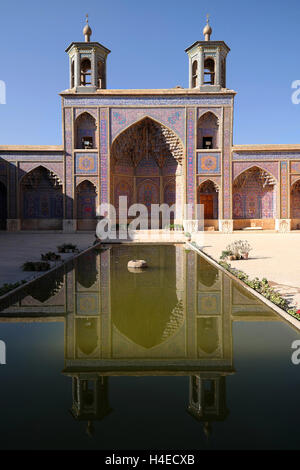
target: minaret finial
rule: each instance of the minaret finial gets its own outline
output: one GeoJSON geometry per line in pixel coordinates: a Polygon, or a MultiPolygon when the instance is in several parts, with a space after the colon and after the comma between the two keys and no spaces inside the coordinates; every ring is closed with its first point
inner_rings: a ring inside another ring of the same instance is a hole
{"type": "Polygon", "coordinates": [[[88,14],[86,14],[86,24],[84,28],[83,29],[83,33],[85,38],[85,42],[90,42],[90,37],[92,33],[92,31],[89,25],[88,20],[88,14]]]}
{"type": "Polygon", "coordinates": [[[206,16],[206,23],[207,23],[203,30],[203,34],[205,39],[205,41],[210,41],[210,37],[212,33],[212,29],[209,23],[209,20],[210,16],[208,13],[206,16]]]}

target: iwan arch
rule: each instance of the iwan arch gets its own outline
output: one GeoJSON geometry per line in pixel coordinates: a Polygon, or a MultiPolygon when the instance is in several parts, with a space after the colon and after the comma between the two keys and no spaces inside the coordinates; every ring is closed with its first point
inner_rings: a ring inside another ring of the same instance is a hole
{"type": "Polygon", "coordinates": [[[69,55],[70,73],[70,87],[61,93],[63,116],[63,146],[0,146],[0,229],[12,231],[25,230],[62,230],[68,232],[94,229],[96,225],[96,208],[101,203],[113,203],[117,208],[119,196],[127,196],[129,203],[143,202],[147,207],[154,203],[176,204],[175,224],[188,225],[183,209],[185,203],[194,207],[189,219],[196,219],[195,204],[204,204],[205,229],[224,231],[254,229],[286,231],[300,229],[300,145],[248,145],[236,146],[232,143],[234,91],[226,87],[226,59],[229,49],[224,41],[211,41],[211,28],[208,23],[204,29],[204,41],[197,41],[186,50],[189,61],[189,88],[176,87],[171,89],[141,90],[107,90],[106,62],[109,50],[98,42],[91,42],[91,30],[88,24],[84,28],[85,42],[72,42],[66,51],[69,55]]]}

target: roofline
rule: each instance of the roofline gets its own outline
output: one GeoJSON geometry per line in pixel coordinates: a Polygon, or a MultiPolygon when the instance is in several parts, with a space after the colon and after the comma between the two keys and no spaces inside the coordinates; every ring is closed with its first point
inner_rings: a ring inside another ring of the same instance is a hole
{"type": "Polygon", "coordinates": [[[254,151],[252,152],[260,151],[264,151],[266,152],[274,150],[279,151],[284,151],[299,150],[300,152],[300,144],[262,144],[258,145],[233,145],[232,147],[232,151],[248,152],[254,151]]]}
{"type": "Polygon", "coordinates": [[[198,45],[203,47],[223,45],[227,50],[227,52],[230,52],[230,49],[228,45],[223,41],[196,41],[190,46],[186,49],[185,48],[185,52],[187,52],[193,48],[198,45]]]}
{"type": "Polygon", "coordinates": [[[63,146],[62,145],[58,146],[52,145],[47,146],[45,145],[40,146],[24,145],[0,145],[0,151],[31,151],[52,152],[63,152],[64,150],[63,146]]]}
{"type": "Polygon", "coordinates": [[[76,89],[68,89],[63,91],[58,94],[61,96],[68,96],[73,95],[82,97],[100,95],[110,95],[114,96],[133,95],[191,95],[197,96],[208,95],[214,96],[219,95],[236,95],[236,92],[233,90],[222,88],[221,91],[216,92],[204,92],[197,89],[183,88],[175,88],[177,87],[169,89],[97,89],[96,91],[88,93],[79,93],[74,90],[76,89]]]}
{"type": "Polygon", "coordinates": [[[71,49],[73,45],[77,45],[81,47],[86,47],[91,46],[91,48],[96,46],[100,47],[106,51],[108,55],[112,51],[110,50],[98,42],[73,42],[67,47],[68,48],[64,51],[67,52],[71,49]]]}

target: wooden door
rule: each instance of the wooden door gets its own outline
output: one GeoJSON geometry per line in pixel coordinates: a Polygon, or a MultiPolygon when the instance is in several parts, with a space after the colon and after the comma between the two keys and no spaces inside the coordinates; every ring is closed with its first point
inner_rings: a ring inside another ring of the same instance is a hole
{"type": "Polygon", "coordinates": [[[204,206],[204,219],[213,219],[213,195],[211,194],[200,194],[200,204],[203,204],[204,206]]]}

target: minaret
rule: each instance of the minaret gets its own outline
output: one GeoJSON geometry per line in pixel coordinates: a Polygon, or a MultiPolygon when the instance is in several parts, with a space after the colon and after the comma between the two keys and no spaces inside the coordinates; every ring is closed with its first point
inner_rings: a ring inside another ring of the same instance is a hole
{"type": "Polygon", "coordinates": [[[70,89],[74,90],[78,93],[89,93],[94,92],[98,89],[106,89],[106,60],[108,55],[111,51],[99,43],[90,41],[92,33],[92,30],[88,21],[88,15],[86,15],[86,23],[83,29],[84,42],[72,42],[66,50],[70,59],[70,89]]]}
{"type": "Polygon", "coordinates": [[[206,25],[203,30],[204,41],[198,41],[188,48],[186,50],[189,57],[189,88],[194,88],[204,92],[217,92],[226,87],[226,59],[227,55],[230,50],[228,46],[222,41],[211,41],[212,29],[209,20],[209,15],[207,15],[206,25]]]}
{"type": "Polygon", "coordinates": [[[204,432],[207,437],[211,434],[213,422],[224,421],[228,415],[229,411],[226,405],[226,373],[218,372],[206,372],[196,375],[190,376],[189,401],[188,412],[199,421],[203,423],[203,428],[204,432]]]}

